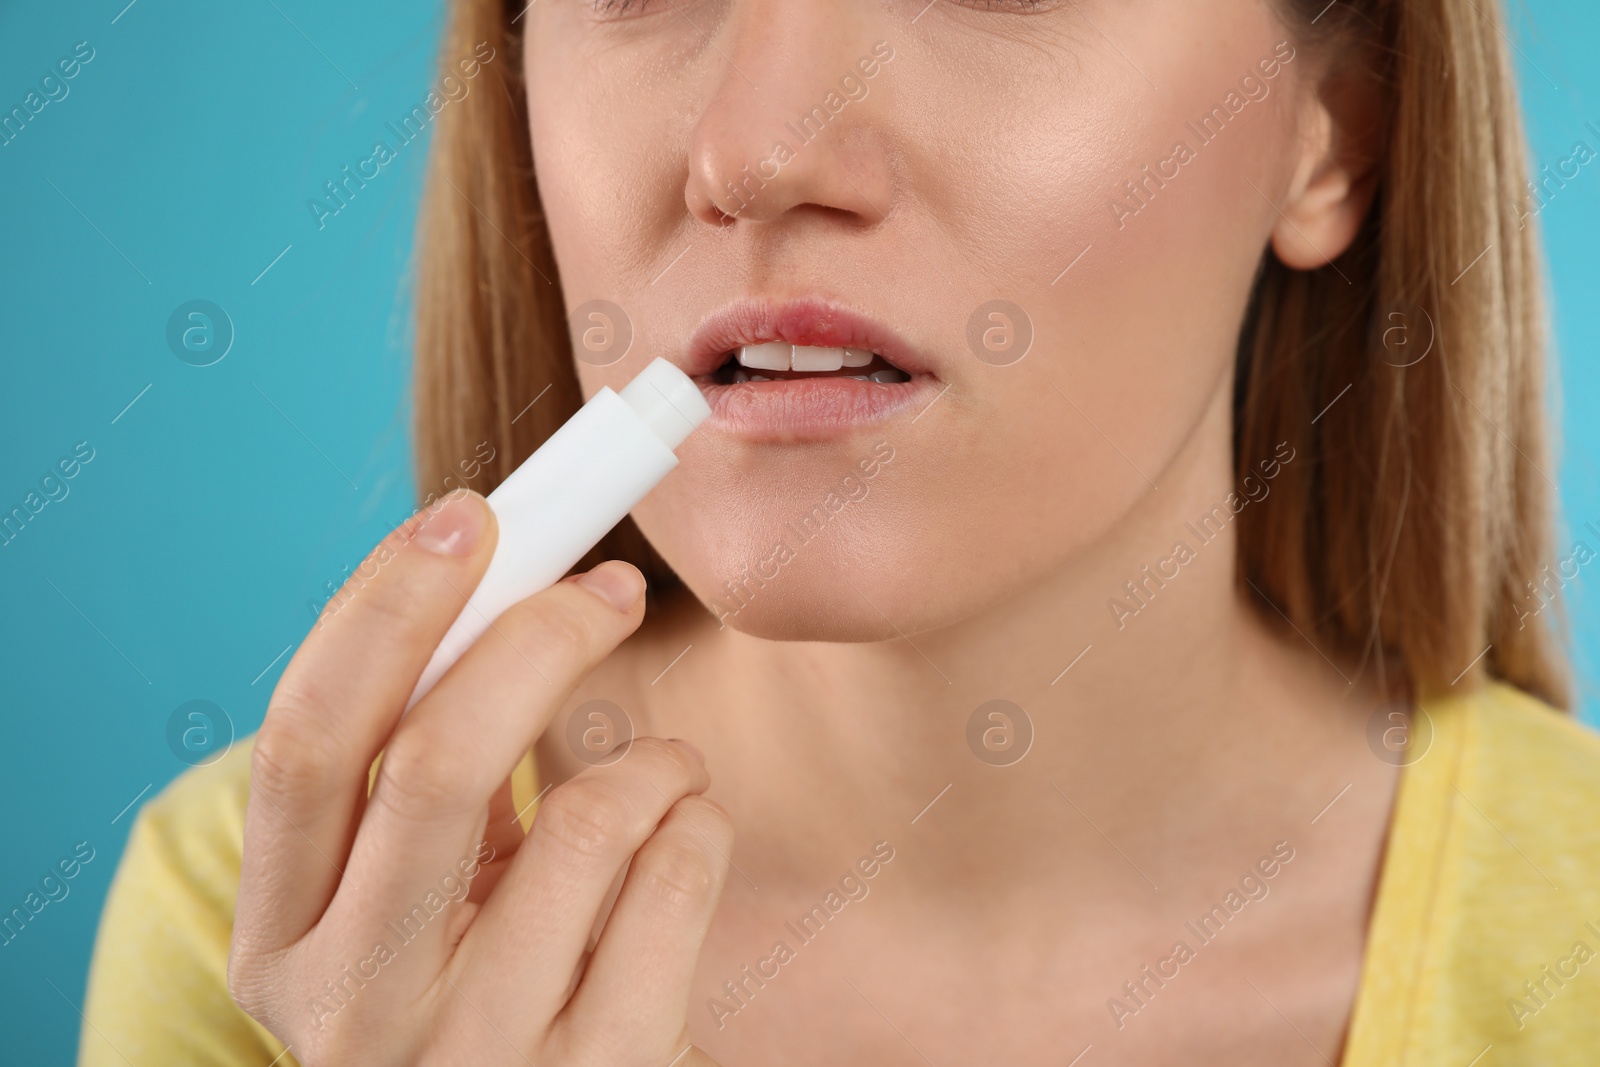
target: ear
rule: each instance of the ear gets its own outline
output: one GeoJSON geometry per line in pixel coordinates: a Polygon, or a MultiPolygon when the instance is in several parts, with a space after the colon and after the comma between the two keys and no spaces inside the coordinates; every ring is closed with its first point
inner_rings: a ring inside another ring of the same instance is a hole
{"type": "Polygon", "coordinates": [[[1334,260],[1352,244],[1370,209],[1376,192],[1383,141],[1383,91],[1364,61],[1357,58],[1358,50],[1353,48],[1332,58],[1313,91],[1306,94],[1301,107],[1301,156],[1270,241],[1276,255],[1285,265],[1298,270],[1315,270],[1334,260]]]}

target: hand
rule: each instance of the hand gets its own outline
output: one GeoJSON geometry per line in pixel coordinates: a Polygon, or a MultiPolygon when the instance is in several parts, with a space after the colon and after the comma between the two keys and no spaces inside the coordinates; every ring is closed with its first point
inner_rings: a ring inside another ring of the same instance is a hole
{"type": "Polygon", "coordinates": [[[485,570],[497,536],[493,514],[480,496],[461,490],[390,534],[358,572],[379,571],[356,588],[354,577],[294,656],[274,693],[255,748],[228,980],[235,1001],[288,1045],[303,1065],[474,1064],[703,1067],[713,1061],[687,1046],[688,986],[725,878],[733,828],[725,812],[702,795],[710,780],[695,750],[677,742],[640,738],[620,761],[590,768],[547,794],[525,839],[512,823],[509,774],[584,676],[640,625],[644,582],[636,568],[614,560],[529,598],[507,611],[402,720],[402,710],[432,651],[485,570]],[[623,868],[627,875],[591,953],[591,934],[623,868]],[[369,797],[369,768],[381,749],[383,756],[369,797]]]}

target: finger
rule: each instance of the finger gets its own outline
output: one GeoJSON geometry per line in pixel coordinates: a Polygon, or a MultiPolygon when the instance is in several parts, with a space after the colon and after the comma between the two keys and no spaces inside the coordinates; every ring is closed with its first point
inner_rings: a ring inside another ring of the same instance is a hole
{"type": "Polygon", "coordinates": [[[634,857],[620,893],[562,1023],[578,1044],[593,1042],[596,1062],[613,1062],[629,1050],[662,1049],[669,1057],[682,1049],[692,980],[704,940],[726,879],[733,840],[732,822],[720,806],[701,796],[688,796],[678,801],[634,857]]]}
{"type": "Polygon", "coordinates": [[[493,1017],[506,1020],[512,1039],[533,1039],[565,1003],[571,992],[571,978],[589,943],[591,933],[618,874],[651,835],[675,802],[704,790],[710,781],[698,756],[685,745],[652,738],[636,739],[619,762],[589,768],[548,794],[540,806],[533,827],[495,893],[486,902],[456,959],[474,1000],[494,1005],[493,1017]]]}
{"type": "Polygon", "coordinates": [[[580,681],[638,625],[643,616],[644,582],[636,567],[613,560],[571,582],[560,583],[511,607],[464,655],[392,733],[350,857],[350,878],[329,909],[328,916],[353,948],[365,944],[391,914],[405,912],[481,840],[490,799],[580,681]]]}
{"type": "Polygon", "coordinates": [[[493,514],[479,495],[462,489],[433,504],[387,536],[329,604],[284,672],[255,741],[235,931],[235,946],[269,952],[298,940],[318,919],[337,889],[365,799],[369,770],[430,656],[486,568],[498,535],[493,514]]]}
{"type": "Polygon", "coordinates": [[[494,860],[483,865],[481,872],[472,885],[470,899],[475,902],[482,903],[491,893],[523,842],[524,834],[513,797],[512,782],[506,781],[492,796],[488,806],[488,818],[483,838],[494,851],[494,860]]]}

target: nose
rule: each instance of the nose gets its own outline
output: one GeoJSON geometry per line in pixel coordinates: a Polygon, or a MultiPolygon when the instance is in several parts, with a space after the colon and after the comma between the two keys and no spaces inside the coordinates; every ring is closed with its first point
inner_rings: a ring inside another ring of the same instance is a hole
{"type": "Polygon", "coordinates": [[[868,225],[880,221],[890,209],[894,186],[886,118],[891,97],[894,48],[851,11],[857,4],[814,1],[747,0],[738,4],[710,42],[725,60],[691,133],[685,199],[690,213],[703,223],[720,226],[770,223],[807,208],[868,225]]]}

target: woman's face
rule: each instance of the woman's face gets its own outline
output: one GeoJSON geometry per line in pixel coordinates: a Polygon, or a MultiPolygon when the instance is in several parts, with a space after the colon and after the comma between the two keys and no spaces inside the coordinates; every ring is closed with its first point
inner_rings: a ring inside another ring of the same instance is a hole
{"type": "Polygon", "coordinates": [[[625,358],[604,367],[577,347],[584,392],[623,382],[658,355],[702,377],[716,414],[680,451],[681,465],[634,513],[645,533],[696,594],[731,625],[764,638],[875,640],[965,619],[1067,564],[1108,535],[1171,476],[1226,493],[1230,475],[1221,461],[1192,476],[1180,456],[1225,457],[1233,355],[1253,276],[1302,161],[1309,69],[1266,0],[543,0],[526,9],[526,69],[534,160],[568,310],[602,299],[623,310],[634,336],[625,358]],[[800,344],[801,359],[837,360],[821,348],[874,351],[891,380],[729,382],[740,343],[800,344]]]}

